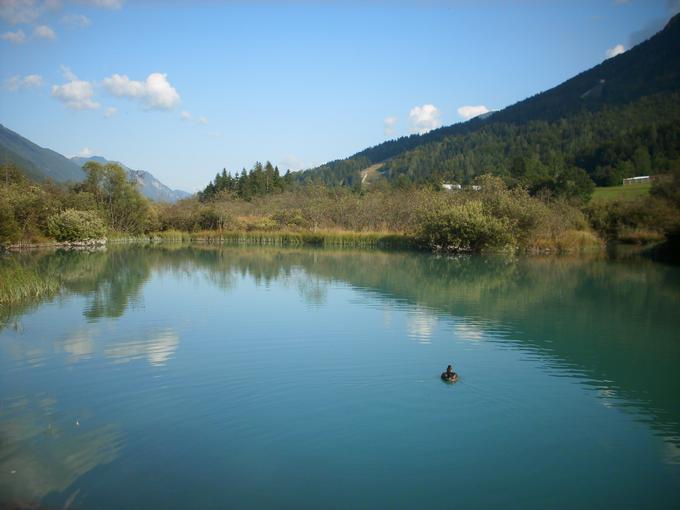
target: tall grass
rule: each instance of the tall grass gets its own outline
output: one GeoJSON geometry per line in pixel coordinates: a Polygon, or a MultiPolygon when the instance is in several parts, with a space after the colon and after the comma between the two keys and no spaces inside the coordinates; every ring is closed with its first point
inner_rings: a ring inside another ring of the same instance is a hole
{"type": "Polygon", "coordinates": [[[377,232],[320,231],[316,232],[274,231],[200,231],[190,235],[191,241],[240,245],[283,246],[307,246],[353,248],[377,248],[410,249],[415,247],[414,239],[408,235],[377,232]]]}
{"type": "Polygon", "coordinates": [[[0,309],[4,309],[12,305],[53,295],[59,291],[60,283],[58,279],[52,275],[42,275],[37,271],[32,269],[28,269],[15,261],[8,260],[0,262],[0,309]]]}
{"type": "Polygon", "coordinates": [[[550,253],[565,254],[569,254],[599,252],[604,249],[604,242],[592,232],[588,231],[578,230],[571,229],[549,237],[539,237],[533,238],[526,248],[526,252],[532,254],[550,253]]]}

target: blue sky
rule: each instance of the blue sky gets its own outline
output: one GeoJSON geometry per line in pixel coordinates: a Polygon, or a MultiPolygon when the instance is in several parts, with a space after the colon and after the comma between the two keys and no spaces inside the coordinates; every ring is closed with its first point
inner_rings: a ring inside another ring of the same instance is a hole
{"type": "Polygon", "coordinates": [[[224,167],[233,172],[267,159],[283,168],[302,169],[344,156],[388,139],[457,122],[487,109],[496,110],[553,86],[654,33],[678,8],[678,0],[504,1],[479,0],[381,1],[250,1],[0,0],[0,123],[39,144],[68,156],[94,154],[120,161],[133,168],[147,170],[172,187],[193,191],[202,187],[224,167]]]}

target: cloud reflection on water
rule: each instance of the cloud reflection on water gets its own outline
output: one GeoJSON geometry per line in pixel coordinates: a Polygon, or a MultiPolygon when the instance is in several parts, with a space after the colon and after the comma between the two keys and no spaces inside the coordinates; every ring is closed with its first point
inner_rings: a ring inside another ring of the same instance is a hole
{"type": "Polygon", "coordinates": [[[89,327],[81,327],[69,334],[60,341],[56,342],[56,350],[68,353],[70,362],[75,362],[92,357],[96,349],[94,336],[97,332],[89,327]]]}
{"type": "Polygon", "coordinates": [[[434,330],[438,322],[437,317],[426,309],[421,307],[417,307],[407,314],[407,333],[409,337],[413,338],[421,344],[427,344],[431,343],[431,338],[434,330]]]}
{"type": "Polygon", "coordinates": [[[153,366],[163,366],[173,357],[179,345],[180,339],[178,334],[174,331],[170,329],[164,329],[153,333],[142,340],[120,343],[107,347],[105,351],[105,356],[117,363],[127,363],[134,360],[146,358],[149,363],[153,366]]]}

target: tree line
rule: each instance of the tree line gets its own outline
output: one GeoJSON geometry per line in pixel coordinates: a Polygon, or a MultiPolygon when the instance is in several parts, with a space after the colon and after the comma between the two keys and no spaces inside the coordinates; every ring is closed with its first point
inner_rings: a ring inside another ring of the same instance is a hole
{"type": "Polygon", "coordinates": [[[414,145],[410,137],[390,142],[393,146],[404,145],[404,150],[385,160],[376,160],[372,157],[381,152],[366,151],[344,160],[338,160],[298,175],[301,182],[321,182],[327,185],[355,186],[361,179],[361,171],[371,165],[382,161],[381,174],[387,180],[398,185],[451,182],[469,186],[479,175],[490,174],[502,177],[508,185],[525,185],[532,194],[549,193],[563,197],[580,196],[586,198],[593,185],[608,186],[621,185],[623,178],[641,175],[670,173],[680,162],[680,93],[665,93],[643,98],[622,106],[609,106],[595,112],[584,110],[559,120],[532,120],[520,123],[493,121],[496,113],[487,120],[479,120],[473,125],[461,124],[447,136],[439,136],[431,142],[414,145]]]}
{"type": "Polygon", "coordinates": [[[242,199],[249,200],[254,197],[291,189],[295,182],[292,174],[289,169],[282,177],[277,166],[273,166],[268,160],[263,166],[259,161],[248,171],[244,168],[239,175],[233,176],[225,169],[216,175],[215,179],[208,184],[205,189],[198,193],[199,200],[204,201],[215,199],[216,197],[228,195],[242,199]]]}
{"type": "MultiPolygon", "coordinates": [[[[607,202],[591,202],[580,192],[585,174],[577,169],[561,173],[556,182],[571,193],[535,193],[517,177],[531,170],[514,161],[514,177],[510,179],[486,174],[475,179],[476,187],[448,193],[438,185],[394,185],[383,179],[366,189],[343,186],[327,186],[321,183],[296,183],[289,172],[282,177],[272,164],[256,165],[236,178],[223,171],[200,195],[172,204],[153,203],[143,197],[118,164],[89,162],[84,168],[88,176],[83,182],[68,186],[49,182],[38,183],[27,179],[18,168],[4,166],[5,183],[0,184],[0,245],[20,242],[70,241],[115,235],[138,236],[174,235],[176,231],[219,239],[224,232],[289,233],[347,232],[397,234],[408,237],[428,250],[443,251],[528,250],[568,250],[598,245],[599,239],[645,242],[680,238],[680,167],[674,167],[666,176],[656,180],[649,195],[635,200],[607,202]]],[[[665,129],[647,133],[661,147],[672,142],[676,129],[665,129]]],[[[626,153],[636,154],[637,148],[625,147],[626,153]]],[[[593,184],[585,175],[586,184],[593,184]]]]}

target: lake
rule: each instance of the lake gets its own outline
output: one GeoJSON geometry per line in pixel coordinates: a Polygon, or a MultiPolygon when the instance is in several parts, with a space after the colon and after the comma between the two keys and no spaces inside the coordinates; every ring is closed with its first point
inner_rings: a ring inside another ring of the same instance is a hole
{"type": "Polygon", "coordinates": [[[60,294],[3,311],[0,335],[0,509],[36,505],[46,508],[96,509],[279,508],[294,509],[541,508],[679,508],[680,499],[680,269],[642,259],[457,257],[381,252],[169,245],[113,247],[101,252],[32,253],[8,256],[29,267],[59,275],[63,286],[60,294]],[[455,385],[443,383],[438,376],[450,362],[461,378],[455,385]]]}

